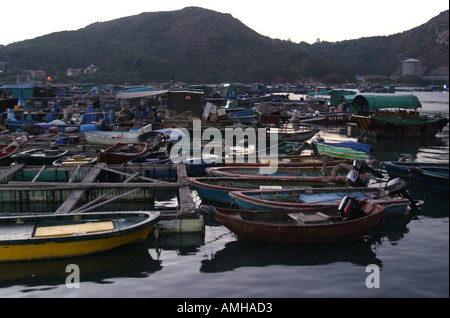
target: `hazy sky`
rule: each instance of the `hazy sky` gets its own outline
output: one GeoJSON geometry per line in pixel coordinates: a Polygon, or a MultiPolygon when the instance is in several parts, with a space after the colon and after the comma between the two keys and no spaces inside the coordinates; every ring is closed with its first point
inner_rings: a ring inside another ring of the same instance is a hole
{"type": "Polygon", "coordinates": [[[168,11],[178,10],[188,6],[196,6],[224,13],[229,13],[250,28],[263,35],[284,40],[290,39],[294,42],[304,41],[312,44],[318,37],[323,41],[340,41],[380,35],[389,35],[405,31],[425,23],[441,12],[450,9],[448,0],[333,0],[280,0],[276,1],[262,0],[171,0],[167,1],[123,0],[21,0],[17,1],[2,1],[0,23],[0,44],[6,45],[14,42],[33,38],[54,32],[84,28],[91,23],[108,21],[145,12],[168,11]]]}

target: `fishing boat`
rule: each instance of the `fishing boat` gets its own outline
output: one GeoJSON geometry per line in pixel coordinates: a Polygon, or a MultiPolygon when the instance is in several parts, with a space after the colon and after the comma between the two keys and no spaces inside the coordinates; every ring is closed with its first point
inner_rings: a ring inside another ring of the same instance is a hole
{"type": "Polygon", "coordinates": [[[245,213],[246,211],[220,209],[209,208],[209,214],[235,234],[246,239],[270,243],[296,244],[336,242],[340,241],[359,240],[378,225],[387,208],[368,199],[354,203],[351,209],[354,218],[344,217],[346,206],[342,205],[323,209],[315,209],[300,211],[260,211],[256,213],[245,213]]]}
{"type": "Polygon", "coordinates": [[[294,111],[294,112],[290,120],[293,124],[297,124],[298,125],[303,124],[326,125],[340,125],[348,123],[352,117],[352,115],[356,113],[355,111],[328,112],[322,112],[306,113],[302,113],[294,111]]]}
{"type": "Polygon", "coordinates": [[[281,178],[274,177],[263,180],[256,180],[246,179],[239,177],[226,177],[222,178],[206,177],[198,177],[194,178],[186,178],[192,189],[194,189],[202,201],[202,203],[215,203],[230,204],[234,202],[232,198],[229,195],[230,192],[235,191],[259,190],[266,189],[306,189],[332,187],[334,186],[345,187],[350,185],[344,180],[335,180],[334,182],[307,180],[309,181],[292,181],[281,178]]]}
{"type": "MultiPolygon", "coordinates": [[[[304,142],[310,139],[316,135],[320,130],[321,129],[308,129],[300,131],[292,131],[294,132],[279,130],[281,129],[275,129],[273,130],[274,134],[276,132],[278,136],[278,140],[281,142],[285,141],[288,142],[304,142]]],[[[272,133],[272,130],[269,130],[268,138],[270,138],[270,133],[272,133]]]]}
{"type": "Polygon", "coordinates": [[[71,156],[66,156],[56,160],[51,164],[54,166],[69,166],[88,165],[93,164],[97,161],[97,157],[86,157],[86,155],[75,155],[71,156]]]}
{"type": "Polygon", "coordinates": [[[309,147],[309,144],[305,143],[297,142],[283,141],[275,145],[267,147],[261,150],[257,149],[257,145],[252,144],[242,145],[232,146],[228,149],[224,149],[223,152],[227,158],[233,158],[233,162],[238,160],[234,160],[235,157],[241,157],[245,160],[253,156],[256,158],[269,158],[284,156],[291,156],[300,155],[305,149],[309,147]]]}
{"type": "Polygon", "coordinates": [[[143,155],[147,152],[147,143],[143,142],[139,143],[125,143],[119,142],[108,148],[97,153],[97,162],[104,162],[108,164],[121,164],[137,158],[143,155]]]}
{"type": "Polygon", "coordinates": [[[52,165],[53,162],[66,156],[69,152],[68,150],[50,149],[32,149],[30,150],[24,151],[16,154],[11,157],[13,161],[19,164],[34,165],[52,165]]]}
{"type": "Polygon", "coordinates": [[[410,169],[414,167],[417,168],[444,168],[449,169],[449,164],[447,163],[420,162],[407,161],[386,161],[381,163],[385,168],[387,172],[390,177],[397,177],[410,178],[411,174],[410,169]]]}
{"type": "Polygon", "coordinates": [[[231,112],[227,113],[228,118],[232,119],[236,119],[240,121],[238,122],[245,123],[250,123],[255,120],[256,120],[257,116],[258,115],[254,113],[253,109],[249,109],[251,110],[244,110],[236,112],[231,112]]]}
{"type": "Polygon", "coordinates": [[[14,141],[8,144],[0,144],[0,164],[1,166],[5,166],[11,164],[13,161],[11,157],[16,153],[18,152],[20,146],[19,143],[14,141]]]}
{"type": "Polygon", "coordinates": [[[113,213],[88,213],[57,215],[52,214],[40,215],[7,216],[0,218],[0,262],[24,261],[70,257],[85,255],[106,251],[123,245],[145,241],[153,226],[160,220],[160,212],[115,212],[113,213]]]}
{"type": "Polygon", "coordinates": [[[139,142],[147,137],[147,133],[151,132],[152,125],[150,124],[140,129],[127,131],[99,131],[95,130],[84,132],[86,140],[89,144],[111,146],[119,142],[126,143],[135,143],[139,142]]]}
{"type": "Polygon", "coordinates": [[[347,196],[359,200],[367,199],[386,206],[386,210],[385,215],[391,217],[398,216],[402,216],[408,213],[412,202],[408,195],[405,195],[403,183],[399,183],[397,187],[388,188],[392,191],[379,187],[358,187],[305,189],[283,190],[257,190],[232,192],[229,194],[240,208],[246,210],[268,210],[299,209],[318,207],[334,206],[339,205],[343,198],[347,196]]]}
{"type": "Polygon", "coordinates": [[[353,101],[353,104],[361,109],[358,113],[353,115],[351,121],[357,124],[358,128],[365,134],[370,136],[392,138],[402,138],[431,137],[442,131],[444,127],[448,124],[448,118],[427,116],[421,116],[416,109],[422,107],[418,98],[414,95],[396,95],[392,96],[378,95],[357,95],[353,101]]]}
{"type": "Polygon", "coordinates": [[[357,160],[366,160],[367,156],[371,154],[371,145],[350,141],[335,143],[321,142],[315,141],[310,145],[317,148],[317,152],[321,155],[325,155],[329,157],[345,158],[357,160]]]}
{"type": "Polygon", "coordinates": [[[417,182],[424,183],[426,187],[430,192],[443,193],[449,193],[449,168],[447,164],[447,167],[428,167],[424,166],[420,167],[416,166],[410,168],[410,173],[414,181],[417,182]]]}
{"type": "MultiPolygon", "coordinates": [[[[210,177],[235,177],[243,179],[264,180],[268,178],[275,177],[286,180],[309,181],[313,180],[318,181],[329,182],[341,180],[345,180],[349,172],[353,170],[353,166],[346,164],[338,164],[334,166],[312,166],[286,167],[282,166],[277,168],[275,172],[273,170],[271,166],[227,166],[207,168],[206,171],[210,177]]],[[[369,177],[365,174],[361,175],[364,180],[369,177]]]]}

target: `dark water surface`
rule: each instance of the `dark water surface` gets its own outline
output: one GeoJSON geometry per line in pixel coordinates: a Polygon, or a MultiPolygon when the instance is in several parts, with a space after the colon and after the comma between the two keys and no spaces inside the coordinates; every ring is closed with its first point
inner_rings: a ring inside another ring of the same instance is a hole
{"type": "MultiPolygon", "coordinates": [[[[124,247],[102,254],[61,260],[0,264],[0,297],[86,297],[205,298],[215,297],[222,298],[277,298],[328,297],[449,297],[449,210],[448,195],[431,194],[423,186],[408,184],[413,198],[425,200],[424,209],[407,219],[385,220],[365,241],[323,245],[285,246],[252,242],[238,238],[224,227],[214,222],[207,222],[204,235],[190,235],[150,238],[143,244],[124,247]],[[68,288],[65,283],[68,275],[65,271],[67,264],[78,264],[81,274],[80,288],[68,288]],[[366,266],[376,264],[380,270],[379,288],[366,288],[366,280],[371,272],[366,272],[366,266]]],[[[365,140],[352,136],[350,140],[373,144],[373,158],[379,161],[405,159],[418,161],[449,162],[449,126],[434,138],[423,140],[365,140]]],[[[449,115],[449,94],[441,93],[416,93],[423,105],[422,113],[449,115]]],[[[320,134],[327,142],[339,141],[348,139],[345,127],[324,129],[320,134]]],[[[164,199],[173,204],[169,196],[164,199]]]]}

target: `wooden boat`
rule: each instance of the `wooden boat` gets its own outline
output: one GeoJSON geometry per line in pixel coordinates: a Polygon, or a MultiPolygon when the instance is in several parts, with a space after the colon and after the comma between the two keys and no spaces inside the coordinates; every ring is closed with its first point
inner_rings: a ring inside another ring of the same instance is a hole
{"type": "Polygon", "coordinates": [[[13,161],[19,164],[34,165],[52,165],[53,162],[64,157],[68,154],[69,150],[49,149],[32,149],[30,150],[24,151],[16,154],[11,157],[13,161]]]}
{"type": "Polygon", "coordinates": [[[242,162],[225,162],[224,166],[267,166],[271,164],[275,164],[280,167],[303,167],[312,166],[314,167],[326,165],[336,165],[340,163],[352,164],[354,160],[352,159],[334,157],[330,157],[326,155],[290,155],[284,156],[285,155],[281,156],[262,158],[256,158],[256,162],[249,162],[249,160],[242,162]]]}
{"type": "Polygon", "coordinates": [[[414,181],[417,182],[424,183],[426,187],[430,192],[443,193],[449,193],[449,168],[447,164],[447,167],[427,167],[423,166],[421,167],[415,166],[410,168],[410,173],[414,181]]]}
{"type": "Polygon", "coordinates": [[[364,134],[377,137],[396,138],[410,138],[435,136],[439,132],[448,124],[448,118],[425,116],[421,116],[416,109],[422,107],[420,102],[416,96],[412,95],[396,95],[392,96],[376,95],[357,95],[353,101],[353,104],[361,109],[358,113],[352,116],[351,122],[355,122],[359,128],[364,134]]]}
{"type": "Polygon", "coordinates": [[[445,168],[449,169],[449,163],[435,163],[429,162],[395,161],[386,161],[381,163],[385,168],[387,172],[390,177],[397,177],[410,178],[411,174],[410,169],[414,167],[419,168],[445,168]]]}
{"type": "MultiPolygon", "coordinates": [[[[349,172],[353,170],[352,165],[340,163],[334,166],[312,166],[286,167],[282,166],[277,168],[276,173],[268,166],[228,166],[208,168],[206,170],[208,176],[215,177],[236,177],[244,179],[260,180],[264,180],[268,178],[274,177],[286,180],[309,181],[315,180],[316,181],[333,182],[331,181],[345,180],[349,172]]],[[[368,176],[365,174],[361,176],[365,180],[368,176]]]]}
{"type": "MultiPolygon", "coordinates": [[[[275,132],[278,134],[278,140],[281,142],[285,141],[288,142],[304,142],[310,139],[316,135],[320,130],[321,129],[308,129],[301,131],[287,132],[282,130],[272,130],[275,132]]],[[[273,131],[269,130],[269,134],[273,131]]],[[[270,135],[267,137],[270,138],[270,135]]]]}
{"type": "Polygon", "coordinates": [[[56,160],[51,164],[54,166],[69,166],[88,165],[93,164],[97,161],[97,157],[87,157],[84,155],[75,155],[71,156],[66,156],[56,160]]]}
{"type": "Polygon", "coordinates": [[[147,152],[147,143],[143,142],[139,143],[125,143],[119,142],[108,148],[97,153],[97,162],[104,162],[108,164],[121,164],[137,158],[143,155],[147,152]]]}
{"type": "Polygon", "coordinates": [[[255,157],[255,159],[261,158],[287,156],[293,156],[301,154],[306,147],[309,147],[306,143],[283,141],[273,146],[270,146],[261,150],[258,149],[257,145],[251,144],[243,144],[229,147],[229,149],[223,149],[222,154],[227,161],[227,158],[233,158],[233,163],[234,161],[238,162],[236,158],[242,158],[245,162],[250,157],[255,157]]]}
{"type": "Polygon", "coordinates": [[[153,227],[160,219],[160,212],[115,212],[113,213],[88,213],[57,215],[52,214],[37,216],[28,215],[0,218],[0,262],[25,261],[69,257],[92,254],[112,249],[124,245],[144,241],[153,227]]]}
{"type": "Polygon", "coordinates": [[[143,139],[146,133],[151,132],[151,124],[150,124],[138,130],[134,131],[89,131],[85,132],[86,141],[90,144],[111,146],[119,142],[126,143],[136,143],[143,139]]]}
{"type": "Polygon", "coordinates": [[[261,190],[264,189],[306,189],[332,187],[334,186],[345,187],[349,184],[344,180],[335,180],[334,182],[307,180],[308,181],[289,180],[274,177],[263,180],[256,180],[246,179],[239,177],[229,177],[217,178],[211,177],[199,177],[195,178],[187,178],[187,180],[191,186],[196,191],[202,202],[230,204],[234,202],[229,193],[233,191],[261,190]]]}
{"type": "Polygon", "coordinates": [[[325,155],[329,157],[341,158],[345,158],[357,160],[366,160],[368,155],[370,155],[371,151],[371,146],[365,144],[354,142],[349,141],[347,142],[335,143],[317,142],[313,142],[311,145],[316,147],[320,155],[325,155]]]}
{"type": "Polygon", "coordinates": [[[291,244],[319,243],[345,241],[362,239],[364,235],[377,226],[385,213],[386,207],[368,200],[358,201],[354,211],[360,212],[361,216],[353,219],[344,218],[338,211],[338,207],[330,207],[325,209],[317,210],[313,209],[308,211],[267,211],[249,214],[244,211],[235,210],[211,209],[210,214],[218,221],[234,233],[244,238],[261,242],[291,244]]]}
{"type": "Polygon", "coordinates": [[[287,190],[259,190],[232,192],[229,194],[240,208],[246,210],[268,210],[299,209],[317,207],[335,206],[340,204],[343,198],[347,196],[360,200],[368,199],[386,206],[386,216],[402,216],[409,212],[412,203],[410,199],[401,195],[401,193],[390,192],[380,187],[354,187],[339,188],[334,188],[303,189],[287,190]]]}
{"type": "Polygon", "coordinates": [[[244,124],[248,124],[252,122],[257,119],[257,114],[254,113],[253,109],[247,109],[239,110],[235,109],[223,108],[226,112],[227,118],[231,120],[237,121],[244,124]]]}
{"type": "Polygon", "coordinates": [[[16,153],[17,153],[20,147],[19,143],[18,143],[14,141],[14,142],[7,144],[0,144],[0,165],[5,166],[11,164],[13,160],[12,159],[11,157],[16,153]]]}
{"type": "Polygon", "coordinates": [[[350,121],[352,115],[356,113],[355,111],[343,111],[339,112],[325,112],[302,114],[294,114],[290,121],[294,124],[304,124],[325,125],[340,125],[345,124],[350,121]]]}

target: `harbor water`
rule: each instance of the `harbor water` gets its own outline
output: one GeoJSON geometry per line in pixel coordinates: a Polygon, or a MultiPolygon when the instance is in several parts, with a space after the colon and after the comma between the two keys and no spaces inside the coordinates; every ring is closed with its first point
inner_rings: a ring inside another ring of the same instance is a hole
{"type": "MultiPolygon", "coordinates": [[[[408,188],[412,197],[424,201],[423,210],[413,212],[409,218],[385,220],[362,241],[333,244],[299,245],[279,245],[253,242],[239,238],[221,225],[211,220],[206,220],[205,234],[149,237],[145,243],[123,247],[96,255],[48,261],[25,262],[0,264],[0,298],[105,298],[179,298],[180,305],[184,303],[184,298],[201,298],[207,304],[206,298],[318,298],[324,297],[387,298],[410,298],[449,297],[449,210],[448,195],[430,194],[423,186],[409,183],[408,188]],[[78,289],[66,283],[70,273],[65,270],[69,264],[76,264],[80,270],[80,282],[78,289]],[[378,286],[367,284],[374,267],[379,269],[378,286]]],[[[383,169],[380,162],[402,158],[416,161],[449,162],[449,125],[435,137],[423,140],[375,140],[359,138],[358,134],[349,136],[346,127],[323,127],[319,135],[329,142],[349,140],[373,144],[372,158],[378,162],[378,168],[383,169]]],[[[420,113],[449,115],[449,92],[412,92],[419,97],[423,107],[420,113]]],[[[176,205],[176,198],[170,194],[160,193],[155,208],[176,205]]],[[[381,170],[387,178],[386,170],[381,170]]],[[[176,308],[167,308],[175,312],[176,308]]]]}

